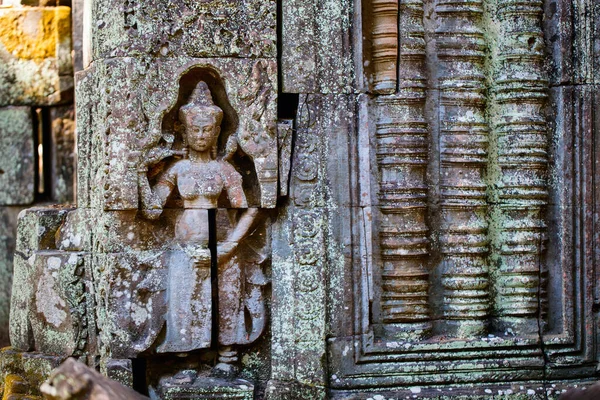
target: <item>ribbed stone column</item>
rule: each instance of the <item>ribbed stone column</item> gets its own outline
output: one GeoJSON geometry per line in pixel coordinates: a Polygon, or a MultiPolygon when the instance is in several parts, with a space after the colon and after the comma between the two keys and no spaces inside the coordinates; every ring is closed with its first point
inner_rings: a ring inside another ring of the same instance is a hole
{"type": "Polygon", "coordinates": [[[547,154],[548,142],[545,110],[548,87],[548,80],[545,73],[544,39],[541,27],[542,13],[542,2],[535,0],[497,0],[496,19],[499,27],[493,80],[494,118],[494,155],[490,160],[492,200],[495,205],[491,210],[492,220],[491,232],[493,240],[492,255],[492,264],[496,266],[493,275],[495,286],[494,318],[496,329],[517,334],[533,334],[538,332],[539,293],[541,256],[546,238],[544,212],[547,201],[547,154]]]}
{"type": "Polygon", "coordinates": [[[441,266],[441,284],[443,288],[442,313],[444,320],[444,334],[463,337],[479,335],[485,332],[489,308],[487,255],[488,247],[486,214],[487,208],[484,172],[487,160],[488,127],[485,116],[486,103],[485,68],[486,46],[483,31],[483,1],[464,2],[452,0],[439,0],[434,4],[438,19],[435,34],[437,64],[437,84],[439,92],[439,146],[440,156],[439,181],[440,209],[439,244],[442,257],[441,266]]]}

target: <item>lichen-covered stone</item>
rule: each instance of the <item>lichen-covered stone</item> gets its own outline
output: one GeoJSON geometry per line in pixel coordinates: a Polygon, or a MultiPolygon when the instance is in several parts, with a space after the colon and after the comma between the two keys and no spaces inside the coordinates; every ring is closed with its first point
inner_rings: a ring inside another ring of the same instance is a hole
{"type": "Polygon", "coordinates": [[[170,383],[168,378],[163,380],[160,393],[161,399],[166,400],[187,399],[191,398],[198,399],[210,399],[214,398],[225,399],[229,399],[250,400],[254,399],[254,387],[251,382],[242,379],[230,380],[226,380],[210,377],[204,377],[200,379],[194,385],[182,388],[183,387],[170,383]]]}
{"type": "Polygon", "coordinates": [[[34,199],[35,188],[34,143],[34,129],[31,110],[27,107],[8,107],[0,109],[0,205],[23,205],[32,203],[34,199]]]}
{"type": "Polygon", "coordinates": [[[73,82],[71,56],[71,31],[70,7],[7,7],[0,9],[0,75],[0,105],[49,105],[61,103],[72,99],[73,82]]]}
{"type": "Polygon", "coordinates": [[[30,257],[35,251],[56,249],[56,232],[63,222],[70,208],[61,206],[56,206],[52,207],[35,207],[24,210],[20,213],[17,232],[16,251],[26,258],[30,257]]]}
{"type": "Polygon", "coordinates": [[[196,2],[160,0],[151,2],[145,2],[134,0],[124,2],[118,6],[108,0],[96,1],[93,8],[94,18],[91,28],[92,51],[94,60],[112,57],[130,56],[147,57],[276,57],[276,2],[272,0],[212,0],[196,2]]]}
{"type": "Polygon", "coordinates": [[[11,345],[22,351],[33,351],[62,356],[81,355],[90,350],[95,334],[95,325],[91,277],[91,260],[84,252],[62,251],[57,248],[58,231],[65,220],[67,209],[56,208],[34,209],[24,210],[20,215],[17,240],[17,249],[14,262],[14,273],[11,303],[10,329],[11,345]]]}
{"type": "Polygon", "coordinates": [[[36,252],[26,260],[20,253],[15,259],[11,322],[11,345],[22,351],[34,350],[47,354],[66,356],[83,353],[86,348],[89,335],[87,314],[89,310],[86,294],[88,286],[89,276],[86,271],[84,254],[52,251],[36,252]]]}

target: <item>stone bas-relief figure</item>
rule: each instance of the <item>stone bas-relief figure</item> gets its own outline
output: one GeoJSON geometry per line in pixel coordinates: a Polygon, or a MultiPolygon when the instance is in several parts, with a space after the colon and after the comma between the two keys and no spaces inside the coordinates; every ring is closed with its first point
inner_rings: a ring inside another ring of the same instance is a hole
{"type": "MultiPolygon", "coordinates": [[[[160,173],[152,187],[148,183],[145,169],[141,170],[142,213],[145,218],[158,219],[170,195],[177,190],[183,201],[183,210],[176,222],[173,248],[165,258],[168,273],[164,338],[157,343],[156,352],[161,353],[183,353],[218,345],[219,361],[213,371],[216,375],[235,376],[237,356],[236,345],[251,343],[260,335],[264,327],[264,308],[260,286],[265,284],[263,273],[256,268],[251,272],[257,285],[246,285],[246,260],[243,264],[236,256],[243,240],[249,236],[259,213],[257,208],[248,208],[247,200],[242,187],[242,177],[225,158],[216,159],[216,149],[224,113],[214,102],[209,87],[204,81],[200,81],[192,93],[187,103],[180,108],[178,116],[184,130],[185,151],[176,153],[184,157],[174,161],[160,173]],[[214,255],[209,248],[210,235],[209,220],[209,210],[215,210],[221,193],[226,193],[231,207],[240,211],[230,210],[234,224],[226,238],[217,244],[217,277],[211,276],[211,265],[214,255]],[[218,284],[218,309],[213,311],[215,295],[212,282],[216,277],[218,284]],[[251,327],[246,327],[247,321],[245,316],[249,311],[251,327]],[[218,323],[215,327],[214,311],[218,313],[218,323]],[[216,336],[219,343],[211,343],[216,336]]],[[[192,383],[197,375],[195,371],[186,370],[176,375],[175,379],[182,383],[192,383]]]]}

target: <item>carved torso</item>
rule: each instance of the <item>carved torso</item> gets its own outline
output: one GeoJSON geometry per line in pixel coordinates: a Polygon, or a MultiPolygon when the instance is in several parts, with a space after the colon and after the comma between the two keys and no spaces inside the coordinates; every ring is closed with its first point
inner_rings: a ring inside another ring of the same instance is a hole
{"type": "MultiPolygon", "coordinates": [[[[167,170],[159,180],[159,183],[164,182],[173,188],[176,186],[184,202],[184,209],[213,209],[217,207],[217,201],[223,190],[227,190],[228,194],[241,191],[241,178],[239,174],[231,165],[226,162],[213,160],[206,163],[200,163],[185,159],[177,162],[167,170]]],[[[234,207],[244,207],[242,199],[237,196],[230,196],[230,201],[234,207]]]]}
{"type": "Polygon", "coordinates": [[[228,163],[223,161],[213,160],[205,163],[184,159],[176,162],[163,173],[159,179],[157,185],[167,185],[172,191],[176,186],[184,203],[184,211],[177,221],[176,230],[176,240],[185,243],[208,244],[208,221],[207,210],[217,208],[217,202],[222,192],[226,190],[232,207],[247,207],[243,193],[240,174],[228,163]]]}

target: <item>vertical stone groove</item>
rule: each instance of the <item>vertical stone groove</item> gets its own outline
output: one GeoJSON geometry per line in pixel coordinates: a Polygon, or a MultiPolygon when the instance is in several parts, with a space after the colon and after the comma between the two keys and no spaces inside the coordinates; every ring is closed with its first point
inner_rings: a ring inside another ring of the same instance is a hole
{"type": "Polygon", "coordinates": [[[487,161],[488,127],[485,116],[486,102],[486,84],[485,68],[486,44],[483,32],[483,2],[478,0],[436,0],[434,7],[438,18],[434,36],[438,60],[437,83],[439,92],[440,208],[439,245],[442,258],[441,269],[443,333],[450,336],[468,337],[483,334],[486,328],[489,308],[488,269],[487,265],[488,247],[486,214],[487,208],[484,172],[487,161]]]}
{"type": "Polygon", "coordinates": [[[376,128],[377,160],[380,173],[379,199],[381,216],[381,224],[379,229],[381,258],[383,263],[381,304],[383,321],[388,334],[394,336],[418,337],[429,333],[431,326],[428,300],[429,274],[427,267],[429,232],[426,222],[427,196],[426,174],[428,158],[428,126],[425,119],[426,79],[424,72],[426,59],[423,20],[423,2],[419,0],[401,1],[399,6],[400,44],[398,63],[398,91],[395,95],[377,97],[378,118],[376,128]]]}
{"type": "Polygon", "coordinates": [[[373,17],[371,34],[373,46],[372,51],[373,75],[373,89],[374,93],[394,93],[396,86],[396,65],[398,57],[398,0],[372,0],[372,13],[373,17]]]}
{"type": "Polygon", "coordinates": [[[497,0],[496,16],[499,28],[493,85],[494,109],[494,138],[496,150],[490,169],[495,168],[492,190],[492,200],[495,204],[491,211],[492,260],[495,266],[494,277],[496,294],[494,312],[496,329],[517,334],[537,334],[538,322],[541,253],[545,239],[545,223],[543,214],[548,198],[546,178],[548,158],[547,153],[548,143],[544,110],[547,98],[548,80],[544,71],[544,41],[541,26],[542,12],[542,2],[537,0],[497,0]]]}

